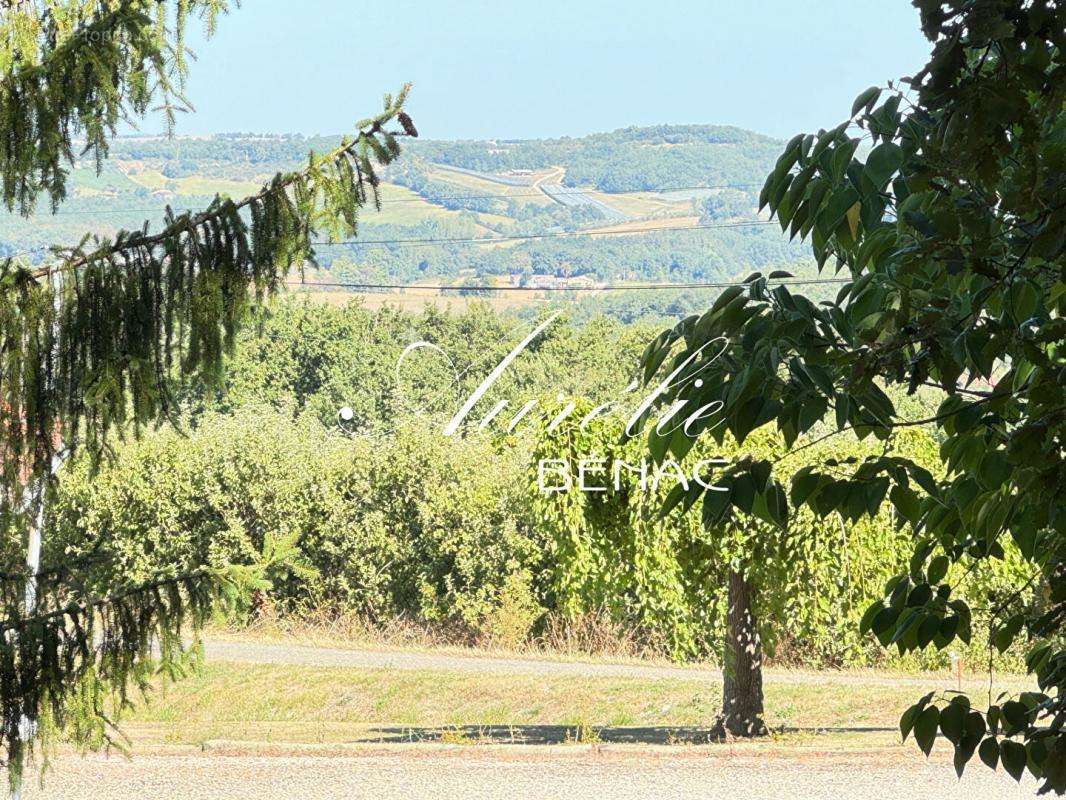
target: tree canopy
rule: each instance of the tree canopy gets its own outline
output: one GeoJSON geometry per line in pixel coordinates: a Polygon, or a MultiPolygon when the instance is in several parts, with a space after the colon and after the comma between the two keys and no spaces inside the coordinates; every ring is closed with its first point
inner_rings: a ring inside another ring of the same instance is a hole
{"type": "Polygon", "coordinates": [[[189,14],[201,16],[211,33],[219,14],[227,11],[228,0],[178,0],[172,3],[155,0],[52,0],[7,4],[0,26],[0,128],[4,144],[0,159],[4,205],[29,214],[41,192],[48,194],[54,208],[66,197],[67,167],[74,159],[74,140],[77,135],[85,139],[83,152],[92,154],[99,166],[108,151],[109,141],[121,120],[142,116],[158,103],[172,126],[176,111],[188,108],[182,92],[187,69],[187,54],[184,39],[189,14]]]}
{"type": "MultiPolygon", "coordinates": [[[[35,268],[9,258],[0,267],[0,522],[33,540],[55,488],[56,456],[82,449],[98,461],[116,438],[172,418],[175,392],[192,379],[214,386],[239,326],[253,305],[273,293],[291,270],[313,262],[318,235],[354,236],[360,207],[377,199],[377,169],[399,155],[398,136],[418,135],[402,108],[407,89],[386,98],[382,112],[357,124],[357,132],[323,155],[311,154],[304,168],[279,174],[257,192],[239,201],[218,197],[201,213],[166,211],[162,225],[84,241],[35,268]]],[[[60,731],[86,747],[110,741],[110,709],[122,706],[151,673],[156,644],[164,672],[177,672],[188,656],[179,634],[184,623],[198,624],[244,573],[195,566],[184,572],[104,587],[87,586],[77,559],[35,570],[31,560],[27,570],[2,576],[4,611],[0,644],[0,731],[13,788],[33,747],[60,731]]],[[[0,164],[6,204],[29,215],[42,192],[56,204],[63,199],[75,136],[81,136],[99,165],[120,118],[142,116],[158,101],[169,114],[179,96],[186,65],[183,34],[189,14],[203,14],[209,23],[228,5],[221,0],[69,0],[20,3],[6,9],[0,36],[0,164]]]]}
{"type": "Polygon", "coordinates": [[[903,652],[969,640],[974,610],[945,578],[954,563],[965,569],[1002,556],[1006,542],[1014,542],[1031,566],[1031,576],[1008,592],[988,598],[994,623],[988,647],[1003,650],[1024,637],[1038,690],[990,699],[984,712],[963,696],[926,696],[903,716],[900,729],[928,754],[938,729],[953,746],[959,774],[974,755],[1019,779],[1026,770],[1042,780],[1042,791],[1066,792],[1066,651],[1062,648],[1066,606],[1066,472],[1064,468],[1066,289],[1066,12],[1058,2],[998,0],[944,3],[918,0],[922,29],[933,44],[930,62],[914,76],[860,93],[847,120],[836,127],[791,139],[766,182],[759,200],[791,235],[809,239],[817,262],[850,278],[834,300],[816,303],[754,273],[742,288],[727,289],[706,313],[689,317],[651,342],[642,360],[647,381],[671,375],[661,403],[685,402],[681,416],[703,409],[686,429],[665,437],[649,432],[652,453],[683,455],[701,432],[744,440],[760,425],[774,424],[794,452],[847,430],[883,441],[882,452],[863,458],[809,465],[778,481],[765,458],[737,460],[721,479],[728,492],[691,492],[667,501],[689,508],[702,498],[703,521],[713,527],[737,512],[752,512],[784,527],[800,506],[854,520],[877,513],[886,497],[915,538],[909,570],[887,582],[884,599],[869,607],[861,626],[903,652]],[[893,448],[897,430],[935,424],[944,475],[936,476],[893,448]],[[884,390],[891,384],[913,392],[928,385],[942,394],[938,413],[925,419],[906,418],[884,390]]]}

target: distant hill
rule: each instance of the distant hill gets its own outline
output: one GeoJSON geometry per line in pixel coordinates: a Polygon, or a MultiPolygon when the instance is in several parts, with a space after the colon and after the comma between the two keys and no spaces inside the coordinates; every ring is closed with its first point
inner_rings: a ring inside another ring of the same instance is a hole
{"type": "MultiPolygon", "coordinates": [[[[755,226],[758,191],[782,148],[781,141],[733,127],[706,125],[664,125],[559,139],[460,141],[404,140],[404,156],[384,173],[382,211],[363,214],[358,245],[320,248],[320,261],[332,282],[370,282],[476,284],[491,282],[587,286],[607,282],[713,281],[798,262],[800,271],[808,270],[806,246],[790,242],[773,226],[755,226]]],[[[236,134],[197,138],[119,138],[101,174],[85,164],[73,171],[73,195],[56,216],[42,214],[30,219],[0,214],[0,255],[36,248],[30,258],[42,257],[41,249],[52,243],[73,243],[86,233],[113,235],[119,228],[140,227],[145,219],[158,220],[165,206],[200,208],[216,193],[242,196],[280,169],[299,167],[309,151],[333,148],[340,137],[265,136],[236,134]]]]}
{"type": "MultiPolygon", "coordinates": [[[[404,140],[405,154],[425,161],[489,173],[566,166],[565,186],[591,186],[605,192],[664,191],[680,186],[712,186],[727,183],[762,182],[784,144],[778,140],[731,126],[699,125],[665,125],[649,127],[633,127],[581,137],[531,140],[404,140]]],[[[312,150],[320,151],[335,147],[340,137],[264,136],[229,134],[206,138],[120,138],[113,147],[113,158],[164,163],[175,177],[199,174],[242,180],[269,172],[278,167],[294,167],[312,150]]]]}

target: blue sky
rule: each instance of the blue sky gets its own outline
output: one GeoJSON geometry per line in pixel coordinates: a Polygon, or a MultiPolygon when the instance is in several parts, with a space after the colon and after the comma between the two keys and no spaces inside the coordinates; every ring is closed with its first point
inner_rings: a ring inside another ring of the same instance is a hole
{"type": "MultiPolygon", "coordinates": [[[[262,132],[340,133],[379,104],[382,93],[410,80],[416,85],[408,108],[426,138],[520,138],[586,134],[635,124],[678,123],[732,124],[781,137],[834,124],[846,115],[853,97],[869,85],[911,73],[922,65],[930,48],[918,30],[917,12],[905,0],[727,1],[540,0],[521,2],[396,0],[249,0],[222,20],[216,38],[205,43],[198,32],[189,39],[197,55],[188,92],[197,112],[179,119],[179,133],[262,132]]],[[[148,119],[141,130],[155,132],[159,123],[148,119]]]]}

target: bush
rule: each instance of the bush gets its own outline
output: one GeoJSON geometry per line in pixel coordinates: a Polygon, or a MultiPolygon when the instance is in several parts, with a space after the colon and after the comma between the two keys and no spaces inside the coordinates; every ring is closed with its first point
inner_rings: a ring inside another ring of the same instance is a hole
{"type": "MultiPolygon", "coordinates": [[[[86,463],[71,463],[65,470],[46,543],[45,564],[86,554],[100,543],[100,588],[176,574],[200,564],[253,563],[270,542],[294,542],[294,556],[270,570],[269,604],[283,614],[299,611],[365,620],[386,627],[398,618],[456,641],[512,648],[531,642],[578,651],[670,654],[678,658],[715,656],[721,648],[727,569],[742,553],[757,554],[749,568],[761,588],[758,605],[766,639],[778,664],[847,666],[883,663],[885,652],[857,634],[858,619],[892,573],[906,565],[908,540],[892,525],[890,512],[852,524],[800,512],[780,548],[705,534],[697,512],[656,519],[657,497],[629,486],[620,494],[588,496],[573,492],[545,497],[530,488],[533,455],[519,439],[495,442],[486,437],[448,438],[412,420],[387,433],[350,437],[322,425],[311,410],[297,419],[271,408],[242,406],[232,415],[206,415],[187,436],[166,431],[121,446],[112,465],[93,476],[86,463]]],[[[964,590],[979,606],[1018,579],[1022,563],[1011,549],[1004,559],[967,577],[964,590]]],[[[619,429],[616,420],[565,440],[580,452],[610,453],[619,429]]],[[[984,621],[976,616],[973,644],[959,653],[966,663],[986,663],[984,621]]],[[[935,453],[935,442],[916,431],[899,437],[898,446],[935,453]]],[[[537,454],[557,458],[562,441],[540,438],[537,454]]],[[[899,666],[945,666],[946,654],[918,662],[913,657],[899,666]]],[[[642,443],[632,442],[616,455],[638,461],[642,443]]],[[[843,441],[838,457],[860,455],[863,446],[843,441]]]]}
{"type": "Polygon", "coordinates": [[[295,539],[302,557],[315,571],[314,578],[302,577],[299,570],[274,570],[273,600],[285,608],[309,601],[382,619],[402,615],[459,623],[475,631],[494,608],[511,574],[536,571],[544,550],[529,525],[517,452],[498,451],[483,441],[446,439],[409,425],[386,437],[344,437],[307,418],[296,421],[270,409],[243,408],[236,416],[207,417],[188,437],[167,431],[121,447],[114,464],[94,476],[86,463],[71,464],[63,477],[45,557],[50,562],[87,554],[97,546],[107,571],[132,584],[160,574],[176,574],[197,564],[253,563],[260,556],[266,536],[295,539]]]}

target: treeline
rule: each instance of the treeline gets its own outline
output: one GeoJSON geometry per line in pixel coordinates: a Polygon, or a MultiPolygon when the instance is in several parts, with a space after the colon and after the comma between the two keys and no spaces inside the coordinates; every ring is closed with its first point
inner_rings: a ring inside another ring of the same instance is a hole
{"type": "MultiPolygon", "coordinates": [[[[625,393],[638,355],[657,328],[598,317],[580,326],[559,318],[502,374],[456,437],[442,436],[443,424],[503,355],[529,332],[531,325],[476,305],[462,314],[326,307],[286,301],[259,321],[261,332],[242,335],[229,369],[227,393],[192,392],[184,398],[184,433],[166,432],[120,446],[114,463],[96,473],[84,462],[68,464],[50,528],[46,564],[86,557],[100,580],[136,583],[150,575],[178,573],[192,564],[265,563],[270,581],[269,600],[281,614],[310,606],[333,613],[356,613],[380,624],[401,616],[437,628],[458,641],[521,645],[547,625],[603,613],[660,652],[682,659],[718,653],[723,627],[725,574],[738,557],[747,557],[765,586],[760,614],[778,661],[806,665],[857,665],[883,658],[881,651],[857,635],[857,618],[910,552],[888,511],[872,521],[848,524],[836,517],[796,519],[787,537],[773,539],[756,524],[725,537],[709,537],[694,514],[658,519],[657,512],[675,477],[645,487],[631,469],[610,493],[542,492],[541,458],[555,459],[572,472],[587,454],[638,465],[646,452],[641,439],[620,440],[626,412],[639,401],[639,393],[625,393]],[[578,425],[581,413],[613,399],[623,407],[587,427],[578,425]],[[495,423],[479,431],[481,416],[503,399],[510,405],[495,423]],[[422,347],[396,367],[404,348],[417,341],[431,342],[447,355],[422,347]],[[505,422],[529,400],[534,410],[509,433],[505,422]],[[546,427],[570,401],[576,409],[555,433],[546,427]],[[352,420],[337,418],[343,406],[353,409],[352,420]]],[[[964,589],[976,598],[1014,579],[1019,566],[1010,552],[990,570],[968,576],[964,589]]],[[[861,458],[874,446],[843,437],[808,453],[813,457],[861,458]]],[[[938,443],[919,430],[906,431],[896,444],[932,465],[938,443]]],[[[715,454],[735,458],[745,452],[727,443],[699,445],[680,467],[715,454]]],[[[744,447],[772,449],[776,443],[760,434],[744,447]]],[[[922,399],[910,399],[920,417],[922,399]]]]}
{"type": "Polygon", "coordinates": [[[558,165],[566,166],[565,184],[575,186],[591,185],[605,192],[656,191],[703,186],[746,185],[758,182],[771,170],[780,151],[781,143],[769,137],[734,127],[709,125],[663,125],[650,127],[635,127],[581,137],[537,140],[462,141],[456,142],[426,141],[417,143],[410,152],[427,160],[487,172],[498,172],[516,169],[535,169],[558,165]]]}
{"type": "MultiPolygon", "coordinates": [[[[415,140],[405,143],[404,156],[385,172],[384,179],[406,186],[430,202],[462,215],[414,216],[410,222],[394,212],[395,224],[379,224],[372,212],[362,215],[361,240],[438,239],[570,233],[603,222],[603,213],[593,205],[534,204],[509,198],[489,198],[432,174],[431,161],[488,171],[563,165],[567,185],[592,185],[608,192],[669,189],[680,187],[760,184],[772,166],[779,143],[757,134],[724,126],[659,126],[548,140],[444,142],[415,140]]],[[[628,278],[649,281],[720,280],[797,260],[809,254],[773,229],[753,229],[652,232],[608,239],[573,237],[520,240],[505,248],[430,242],[416,246],[359,244],[349,248],[322,248],[319,261],[327,266],[338,260],[346,263],[337,280],[411,282],[429,277],[452,278],[469,269],[486,276],[511,274],[590,275],[602,281],[628,278]]],[[[100,176],[87,165],[75,171],[76,194],[56,217],[44,209],[32,218],[0,213],[0,253],[30,251],[30,261],[45,258],[49,244],[74,245],[87,233],[113,237],[121,228],[138,229],[147,218],[157,224],[168,202],[178,210],[206,206],[210,197],[158,195],[131,180],[109,160],[100,176]]],[[[255,137],[233,135],[207,138],[121,139],[113,146],[112,158],[156,171],[166,179],[201,178],[252,181],[278,169],[291,169],[303,161],[310,150],[325,151],[337,145],[338,137],[265,136],[255,137]]],[[[692,206],[703,222],[752,217],[757,189],[717,190],[713,197],[692,206]]]]}
{"type": "MultiPolygon", "coordinates": [[[[607,192],[658,191],[697,186],[744,185],[762,181],[780,152],[780,141],[732,126],[702,125],[663,125],[629,128],[581,137],[534,140],[484,140],[448,141],[421,139],[405,143],[405,156],[486,172],[566,166],[566,185],[590,185],[607,192]]],[[[253,137],[225,136],[202,139],[119,139],[112,147],[113,158],[173,163],[172,176],[207,174],[242,178],[267,171],[291,167],[307,157],[309,151],[321,152],[337,146],[340,136],[304,137],[294,135],[253,137]]]]}

